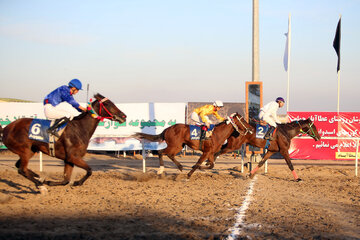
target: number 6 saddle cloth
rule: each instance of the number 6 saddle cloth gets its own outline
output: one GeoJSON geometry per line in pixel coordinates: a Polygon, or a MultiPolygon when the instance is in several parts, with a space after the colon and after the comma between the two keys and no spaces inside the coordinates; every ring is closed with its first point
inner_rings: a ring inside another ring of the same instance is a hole
{"type": "MultiPolygon", "coordinates": [[[[47,129],[54,124],[55,120],[37,119],[33,119],[30,125],[29,131],[28,135],[29,139],[35,140],[43,142],[49,143],[49,133],[47,133],[47,129]]],[[[63,132],[64,131],[67,124],[63,124],[59,127],[56,130],[60,137],[63,132]]]]}

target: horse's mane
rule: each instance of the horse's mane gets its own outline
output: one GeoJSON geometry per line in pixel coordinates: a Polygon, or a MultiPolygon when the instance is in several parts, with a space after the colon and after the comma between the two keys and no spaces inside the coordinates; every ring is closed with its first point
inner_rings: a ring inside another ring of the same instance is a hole
{"type": "Polygon", "coordinates": [[[83,112],[77,116],[74,117],[73,120],[79,120],[83,118],[87,115],[87,112],[83,112]]]}
{"type": "MultiPolygon", "coordinates": [[[[77,116],[74,117],[73,120],[79,120],[83,118],[87,115],[88,112],[83,112],[77,116]]],[[[95,93],[97,94],[94,94],[94,98],[97,100],[102,99],[105,97],[103,96],[99,93],[95,93]]]]}
{"type": "Polygon", "coordinates": [[[95,93],[97,94],[94,94],[94,98],[97,100],[102,99],[105,97],[99,93],[95,93]]]}
{"type": "Polygon", "coordinates": [[[296,120],[289,123],[278,124],[278,127],[282,128],[284,130],[290,130],[300,125],[305,122],[308,122],[309,119],[305,119],[307,120],[296,120]]]}

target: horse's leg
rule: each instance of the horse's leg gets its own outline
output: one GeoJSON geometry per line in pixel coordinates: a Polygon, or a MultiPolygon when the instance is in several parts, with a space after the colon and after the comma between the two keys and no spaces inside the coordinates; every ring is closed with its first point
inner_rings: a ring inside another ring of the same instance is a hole
{"type": "Polygon", "coordinates": [[[24,150],[20,155],[19,153],[20,158],[16,163],[15,165],[18,169],[18,173],[34,183],[36,186],[40,191],[40,192],[45,194],[47,191],[46,187],[44,185],[43,187],[43,182],[39,180],[39,175],[32,171],[33,170],[28,169],[28,164],[30,159],[34,154],[35,153],[30,150],[24,150]]]}
{"type": "Polygon", "coordinates": [[[293,166],[290,158],[288,152],[287,148],[286,150],[280,150],[280,152],[283,156],[288,166],[292,173],[295,180],[296,181],[298,182],[302,180],[302,179],[299,178],[296,173],[293,166]]]}
{"type": "Polygon", "coordinates": [[[228,140],[228,141],[224,147],[222,147],[220,151],[216,153],[215,153],[214,157],[214,161],[216,161],[217,157],[221,155],[226,154],[226,153],[234,151],[240,148],[241,148],[242,144],[244,143],[246,139],[246,135],[242,135],[237,137],[232,136],[226,140],[228,140]]]}
{"type": "MultiPolygon", "coordinates": [[[[81,158],[75,158],[77,159],[73,159],[73,161],[71,161],[74,165],[83,169],[86,171],[86,175],[85,173],[84,177],[77,181],[75,181],[73,185],[76,186],[81,186],[87,179],[88,178],[92,175],[92,170],[90,166],[81,158]]],[[[68,177],[70,177],[69,175],[68,177]]]]}
{"type": "Polygon", "coordinates": [[[178,168],[181,172],[183,170],[183,166],[175,159],[176,154],[180,152],[182,148],[181,146],[168,146],[162,153],[163,155],[167,155],[173,162],[178,168]]]}
{"type": "Polygon", "coordinates": [[[208,161],[208,163],[204,166],[202,165],[198,168],[201,169],[211,169],[215,166],[214,165],[216,159],[214,158],[214,154],[210,153],[212,154],[207,155],[209,156],[208,161]]]}
{"type": "Polygon", "coordinates": [[[256,172],[267,160],[268,159],[276,152],[267,151],[263,158],[259,163],[257,167],[250,172],[250,176],[248,177],[253,178],[256,172]]]}
{"type": "Polygon", "coordinates": [[[164,169],[163,153],[163,150],[159,150],[158,154],[159,160],[159,170],[157,172],[158,175],[161,175],[164,171],[165,167],[164,169]]]}
{"type": "Polygon", "coordinates": [[[188,173],[188,177],[189,179],[196,169],[197,171],[198,167],[199,169],[204,160],[208,159],[208,155],[210,154],[207,153],[203,153],[196,164],[192,167],[192,170],[188,173]]]}
{"type": "MultiPolygon", "coordinates": [[[[27,169],[29,173],[30,174],[35,178],[41,179],[40,178],[40,176],[36,173],[29,169],[27,169]]],[[[19,169],[20,168],[21,160],[20,158],[16,163],[15,165],[17,169],[18,168],[19,169]]]]}
{"type": "Polygon", "coordinates": [[[51,181],[45,181],[44,183],[50,186],[52,186],[67,185],[70,181],[74,165],[73,163],[65,162],[64,173],[64,180],[59,182],[51,181]]]}

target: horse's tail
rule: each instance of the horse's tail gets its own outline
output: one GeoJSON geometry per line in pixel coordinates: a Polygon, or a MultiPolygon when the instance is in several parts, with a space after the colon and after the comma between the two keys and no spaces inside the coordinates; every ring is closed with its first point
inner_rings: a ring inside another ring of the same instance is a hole
{"type": "Polygon", "coordinates": [[[135,133],[135,134],[130,137],[132,137],[139,140],[143,140],[143,139],[153,142],[160,142],[164,140],[164,132],[160,133],[162,134],[154,135],[143,133],[135,133]]]}

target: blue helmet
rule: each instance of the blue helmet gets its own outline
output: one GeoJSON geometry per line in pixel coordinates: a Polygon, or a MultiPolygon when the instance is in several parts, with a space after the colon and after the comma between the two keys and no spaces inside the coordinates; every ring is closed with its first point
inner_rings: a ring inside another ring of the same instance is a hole
{"type": "Polygon", "coordinates": [[[276,102],[282,101],[284,104],[285,102],[284,98],[280,97],[278,97],[277,99],[276,97],[276,102]]]}
{"type": "Polygon", "coordinates": [[[72,79],[69,83],[68,85],[71,87],[74,87],[78,89],[78,90],[82,90],[82,84],[80,80],[76,79],[72,79]]]}

